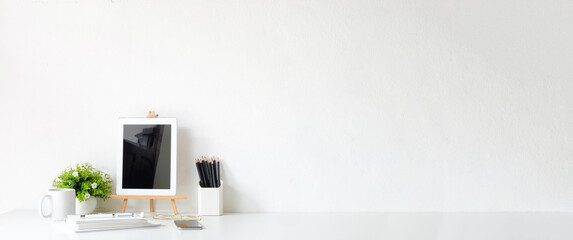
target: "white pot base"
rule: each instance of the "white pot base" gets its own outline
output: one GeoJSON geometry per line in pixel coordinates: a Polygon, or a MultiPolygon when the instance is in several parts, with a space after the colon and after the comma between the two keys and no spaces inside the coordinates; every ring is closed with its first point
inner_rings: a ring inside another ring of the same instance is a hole
{"type": "Polygon", "coordinates": [[[75,211],[77,215],[89,214],[93,212],[94,212],[95,209],[97,204],[97,201],[95,197],[90,197],[88,200],[80,203],[78,199],[76,197],[76,206],[75,211]]]}

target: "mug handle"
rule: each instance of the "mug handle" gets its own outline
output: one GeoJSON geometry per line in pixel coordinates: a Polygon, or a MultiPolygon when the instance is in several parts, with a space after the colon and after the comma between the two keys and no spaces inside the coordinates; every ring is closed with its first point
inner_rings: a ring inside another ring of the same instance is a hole
{"type": "MultiPolygon", "coordinates": [[[[49,198],[51,203],[53,204],[53,200],[51,195],[44,195],[40,201],[39,204],[39,213],[42,217],[47,218],[51,217],[53,209],[50,211],[48,215],[44,215],[43,210],[43,203],[46,198],[49,198]]],[[[52,205],[52,209],[54,207],[52,205]]]]}

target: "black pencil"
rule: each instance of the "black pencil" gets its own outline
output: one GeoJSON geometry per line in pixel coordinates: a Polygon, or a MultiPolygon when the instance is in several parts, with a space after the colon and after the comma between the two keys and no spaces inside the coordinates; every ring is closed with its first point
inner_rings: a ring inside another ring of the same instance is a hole
{"type": "Polygon", "coordinates": [[[208,180],[208,176],[209,178],[207,171],[205,169],[204,165],[204,161],[202,160],[200,160],[200,164],[203,176],[203,187],[208,187],[209,183],[208,180]]]}
{"type": "Polygon", "coordinates": [[[205,163],[205,170],[207,173],[207,180],[206,180],[208,184],[207,187],[211,188],[212,186],[213,188],[213,182],[211,180],[213,177],[212,173],[211,175],[211,170],[209,170],[209,159],[208,161],[206,157],[205,160],[202,161],[205,163]]]}
{"type": "Polygon", "coordinates": [[[201,169],[199,165],[200,165],[199,163],[199,159],[196,159],[195,161],[198,174],[200,182],[200,186],[203,187],[204,187],[204,179],[201,169]]]}
{"type": "Polygon", "coordinates": [[[201,162],[201,168],[203,172],[204,176],[205,184],[204,182],[204,187],[209,187],[210,184],[208,178],[209,180],[209,174],[205,166],[205,162],[204,159],[201,159],[200,164],[201,162]]]}
{"type": "Polygon", "coordinates": [[[209,168],[211,172],[211,180],[212,182],[211,187],[216,187],[216,179],[215,179],[216,177],[214,169],[214,164],[213,160],[210,160],[209,163],[209,168]]]}
{"type": "Polygon", "coordinates": [[[217,158],[215,167],[216,175],[216,187],[220,187],[220,162],[217,158]]]}
{"type": "Polygon", "coordinates": [[[214,179],[214,184],[215,182],[214,187],[216,188],[218,187],[218,183],[217,178],[218,180],[216,165],[216,161],[215,157],[212,158],[213,166],[213,170],[215,178],[214,179]]]}
{"type": "Polygon", "coordinates": [[[210,165],[209,160],[205,160],[206,164],[205,166],[206,168],[207,173],[208,171],[209,178],[207,180],[209,183],[209,188],[213,187],[212,186],[212,176],[213,178],[212,173],[210,167],[210,165]]]}
{"type": "Polygon", "coordinates": [[[203,187],[204,187],[204,175],[202,171],[200,163],[200,159],[196,159],[196,165],[198,173],[200,180],[200,186],[203,187]]]}
{"type": "Polygon", "coordinates": [[[207,177],[206,178],[206,187],[210,188],[211,186],[211,176],[210,172],[208,168],[208,163],[206,159],[203,159],[203,168],[205,172],[207,177]]]}
{"type": "Polygon", "coordinates": [[[203,183],[204,187],[209,187],[209,171],[208,173],[206,168],[205,170],[205,162],[203,159],[201,166],[202,166],[203,174],[203,181],[205,181],[205,183],[203,183]]]}
{"type": "Polygon", "coordinates": [[[216,160],[217,159],[213,158],[213,166],[215,174],[215,187],[219,187],[218,173],[217,171],[216,160]]]}

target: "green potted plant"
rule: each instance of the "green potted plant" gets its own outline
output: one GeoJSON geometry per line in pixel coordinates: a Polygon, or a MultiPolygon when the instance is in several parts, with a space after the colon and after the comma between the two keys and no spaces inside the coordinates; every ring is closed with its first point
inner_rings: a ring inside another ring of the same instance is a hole
{"type": "Polygon", "coordinates": [[[76,214],[87,214],[92,212],[95,210],[97,203],[96,197],[107,200],[111,194],[111,180],[109,174],[103,172],[94,168],[88,163],[84,163],[82,164],[78,164],[73,168],[67,168],[61,172],[59,176],[53,181],[53,186],[57,188],[68,188],[75,189],[76,197],[76,214]]]}

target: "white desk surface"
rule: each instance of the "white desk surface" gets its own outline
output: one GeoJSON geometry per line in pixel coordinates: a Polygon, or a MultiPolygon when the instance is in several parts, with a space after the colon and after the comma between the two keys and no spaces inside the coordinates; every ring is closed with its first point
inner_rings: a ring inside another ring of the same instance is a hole
{"type": "Polygon", "coordinates": [[[204,230],[177,230],[172,221],[162,221],[163,225],[159,227],[80,233],[74,233],[38,216],[38,212],[18,210],[6,213],[0,215],[0,239],[157,239],[161,240],[174,239],[212,240],[223,239],[346,239],[446,239],[459,240],[478,239],[482,240],[511,239],[573,239],[573,213],[280,213],[258,214],[226,214],[222,216],[207,216],[203,218],[204,230]]]}

